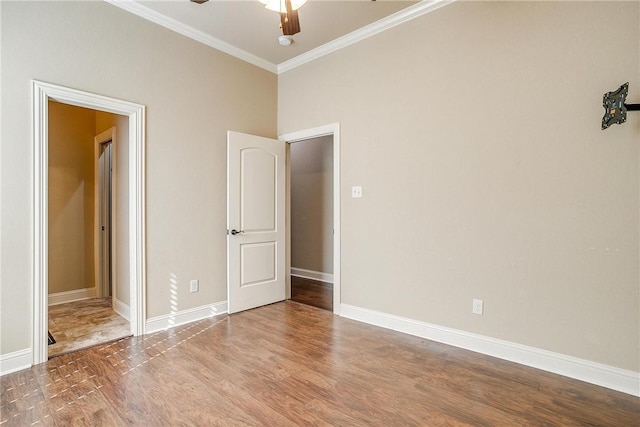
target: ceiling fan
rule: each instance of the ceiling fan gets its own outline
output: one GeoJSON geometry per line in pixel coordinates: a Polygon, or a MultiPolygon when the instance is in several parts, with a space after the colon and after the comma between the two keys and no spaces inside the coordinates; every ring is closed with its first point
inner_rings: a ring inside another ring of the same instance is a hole
{"type": "MultiPolygon", "coordinates": [[[[300,26],[297,9],[303,5],[307,0],[259,0],[267,9],[275,11],[280,14],[280,26],[284,36],[291,36],[299,32],[300,32],[300,26]]],[[[200,4],[207,2],[209,0],[189,0],[192,2],[200,4]]]]}

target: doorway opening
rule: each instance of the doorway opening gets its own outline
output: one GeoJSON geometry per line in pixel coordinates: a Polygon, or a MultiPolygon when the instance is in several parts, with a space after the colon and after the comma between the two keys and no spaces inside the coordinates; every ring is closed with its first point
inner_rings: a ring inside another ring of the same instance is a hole
{"type": "Polygon", "coordinates": [[[332,308],[334,314],[340,314],[340,201],[339,123],[283,135],[277,140],[231,131],[227,133],[227,286],[228,313],[233,313],[291,298],[291,191],[290,144],[325,136],[332,138],[332,175],[333,199],[331,212],[333,225],[333,237],[328,244],[333,247],[331,259],[333,273],[332,308]]]}
{"type": "Polygon", "coordinates": [[[279,139],[286,141],[288,146],[288,192],[290,196],[287,200],[288,225],[287,264],[288,271],[286,296],[292,300],[330,310],[340,315],[340,137],[340,127],[339,122],[319,127],[283,135],[279,139]]]}
{"type": "Polygon", "coordinates": [[[114,282],[119,273],[120,296],[129,296],[129,283],[120,270],[126,267],[126,260],[116,263],[116,255],[127,255],[126,239],[121,230],[114,229],[114,218],[120,216],[122,225],[126,228],[127,204],[115,202],[127,193],[126,188],[118,188],[114,185],[117,174],[121,175],[118,183],[122,186],[127,183],[126,170],[116,170],[116,156],[123,165],[127,163],[127,117],[48,100],[48,111],[48,314],[49,358],[131,335],[128,310],[121,309],[128,304],[128,298],[116,306],[114,282]]]}
{"type": "Polygon", "coordinates": [[[289,145],[291,240],[291,300],[333,312],[333,134],[294,142],[289,145]]]}
{"type": "MultiPolygon", "coordinates": [[[[32,85],[33,107],[32,112],[34,154],[33,183],[34,215],[32,364],[46,362],[49,354],[49,306],[67,302],[73,304],[69,299],[86,301],[103,293],[94,277],[100,272],[95,266],[99,257],[98,239],[94,238],[94,218],[99,208],[88,214],[88,205],[97,205],[97,179],[91,184],[85,179],[75,181],[68,179],[69,167],[53,165],[54,147],[50,145],[50,131],[55,122],[50,120],[50,103],[56,103],[68,107],[94,110],[93,130],[89,142],[91,170],[95,173],[94,160],[96,146],[94,139],[98,122],[97,115],[104,113],[121,116],[127,123],[119,128],[128,142],[127,147],[121,151],[126,161],[122,163],[123,186],[125,190],[119,200],[124,214],[113,215],[116,198],[111,198],[111,224],[118,222],[123,233],[119,243],[112,245],[109,271],[113,295],[117,295],[118,277],[123,276],[122,283],[127,285],[127,290],[120,293],[124,301],[116,308],[129,316],[128,334],[139,335],[144,333],[145,310],[143,297],[145,293],[144,202],[144,106],[33,80],[32,85]],[[73,243],[81,243],[82,250],[71,250],[72,245],[56,243],[56,233],[68,238],[64,233],[79,233],[73,243]],[[72,231],[56,230],[60,218],[70,223],[82,222],[83,230],[76,228],[72,231]],[[66,279],[73,277],[75,282],[74,289],[54,289],[54,282],[67,286],[66,279]],[[56,201],[49,190],[64,188],[65,184],[70,189],[56,201]],[[67,263],[72,253],[81,263],[67,263]],[[84,209],[66,209],[70,206],[80,208],[82,204],[84,209]],[[54,210],[50,202],[59,202],[54,210]],[[126,268],[114,268],[119,264],[126,268]]],[[[116,162],[117,151],[114,135],[111,140],[112,170],[116,162]]],[[[63,152],[58,160],[65,162],[65,156],[73,155],[77,152],[63,152]]],[[[112,174],[111,186],[115,189],[115,181],[112,174]]]]}

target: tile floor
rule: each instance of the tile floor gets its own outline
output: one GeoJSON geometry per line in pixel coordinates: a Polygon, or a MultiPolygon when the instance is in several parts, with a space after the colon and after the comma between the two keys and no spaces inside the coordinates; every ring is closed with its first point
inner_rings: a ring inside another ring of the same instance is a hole
{"type": "Polygon", "coordinates": [[[57,343],[48,346],[49,358],[131,335],[129,322],[113,311],[111,304],[111,297],[89,299],[51,306],[48,309],[49,331],[53,336],[57,343]]]}

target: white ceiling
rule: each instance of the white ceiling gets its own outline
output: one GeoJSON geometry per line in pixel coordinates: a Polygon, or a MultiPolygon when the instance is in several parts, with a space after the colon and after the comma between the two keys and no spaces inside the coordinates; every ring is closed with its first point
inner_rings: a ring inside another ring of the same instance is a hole
{"type": "Polygon", "coordinates": [[[206,44],[274,72],[282,72],[423,14],[448,3],[453,0],[431,0],[417,1],[395,0],[310,0],[298,10],[301,32],[293,36],[295,42],[286,48],[278,44],[278,38],[282,33],[279,27],[280,18],[278,13],[268,10],[257,0],[210,0],[202,5],[185,0],[159,0],[151,1],[129,0],[105,0],[114,5],[206,44]]]}

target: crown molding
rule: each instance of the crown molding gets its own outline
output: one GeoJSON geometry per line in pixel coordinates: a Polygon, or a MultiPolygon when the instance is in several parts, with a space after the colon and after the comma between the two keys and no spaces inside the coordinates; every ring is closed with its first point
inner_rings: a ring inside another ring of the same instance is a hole
{"type": "Polygon", "coordinates": [[[103,0],[108,3],[126,11],[216,49],[271,72],[280,74],[324,56],[342,49],[353,44],[452,3],[457,0],[422,0],[416,4],[375,22],[329,42],[277,65],[185,24],[164,15],[138,3],[133,0],[103,0]]]}
{"type": "Polygon", "coordinates": [[[272,63],[203,32],[164,15],[138,3],[132,0],[104,0],[108,3],[133,14],[204,44],[271,72],[277,73],[277,65],[272,63]]]}
{"type": "Polygon", "coordinates": [[[336,39],[279,64],[277,67],[277,74],[283,73],[319,58],[342,49],[348,46],[385,31],[396,26],[411,20],[454,2],[456,0],[423,0],[418,3],[397,12],[384,18],[336,39]]]}

